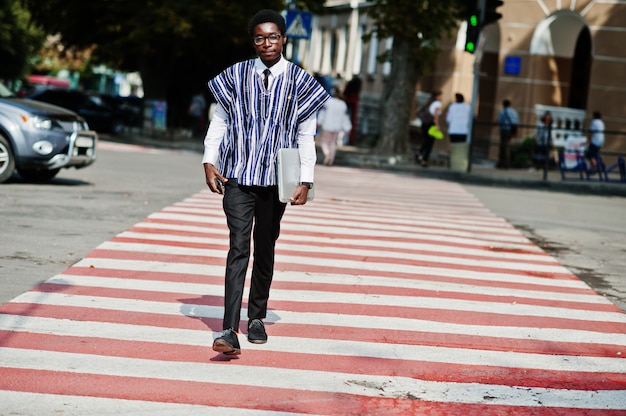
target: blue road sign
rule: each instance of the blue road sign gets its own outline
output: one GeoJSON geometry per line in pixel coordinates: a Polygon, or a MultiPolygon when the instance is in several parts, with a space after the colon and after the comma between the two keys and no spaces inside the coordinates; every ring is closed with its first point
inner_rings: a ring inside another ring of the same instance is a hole
{"type": "Polygon", "coordinates": [[[312,15],[310,12],[306,12],[293,10],[287,10],[286,21],[287,30],[286,34],[288,38],[310,39],[311,33],[312,23],[312,15]]]}
{"type": "Polygon", "coordinates": [[[520,56],[506,56],[504,63],[504,73],[510,75],[520,75],[522,60],[520,56]]]}

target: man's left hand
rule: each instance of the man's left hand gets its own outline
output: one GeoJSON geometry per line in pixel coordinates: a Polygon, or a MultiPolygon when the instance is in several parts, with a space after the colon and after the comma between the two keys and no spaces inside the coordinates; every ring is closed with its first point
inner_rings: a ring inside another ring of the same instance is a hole
{"type": "Polygon", "coordinates": [[[308,195],[309,189],[307,185],[300,185],[298,186],[297,186],[295,191],[293,195],[290,199],[291,205],[302,205],[306,204],[308,195]]]}

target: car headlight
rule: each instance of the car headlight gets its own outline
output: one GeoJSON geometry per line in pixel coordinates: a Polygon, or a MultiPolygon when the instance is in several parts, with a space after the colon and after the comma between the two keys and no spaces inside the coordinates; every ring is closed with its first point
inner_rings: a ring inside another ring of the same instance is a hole
{"type": "Polygon", "coordinates": [[[63,130],[62,126],[61,126],[57,120],[52,119],[39,116],[32,116],[29,120],[34,127],[38,129],[49,130],[63,130]]]}

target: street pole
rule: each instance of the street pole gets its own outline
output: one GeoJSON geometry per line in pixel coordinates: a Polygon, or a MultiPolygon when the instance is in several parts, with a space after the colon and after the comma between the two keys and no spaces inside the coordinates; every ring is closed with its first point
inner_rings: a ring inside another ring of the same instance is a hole
{"type": "MultiPolygon", "coordinates": [[[[468,156],[467,173],[471,172],[472,160],[472,147],[474,136],[476,113],[476,109],[478,98],[480,75],[480,69],[483,53],[485,40],[482,28],[479,35],[478,46],[474,55],[473,75],[474,77],[473,81],[472,98],[470,107],[470,125],[467,138],[468,150],[468,156]]],[[[486,0],[479,0],[479,8],[480,16],[479,23],[481,26],[484,21],[485,15],[486,0]]]]}

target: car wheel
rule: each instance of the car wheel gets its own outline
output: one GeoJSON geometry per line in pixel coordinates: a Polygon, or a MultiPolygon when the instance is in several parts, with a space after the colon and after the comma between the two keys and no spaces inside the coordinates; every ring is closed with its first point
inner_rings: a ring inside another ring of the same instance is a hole
{"type": "Polygon", "coordinates": [[[6,182],[12,175],[15,169],[15,158],[10,144],[8,140],[4,137],[0,135],[0,183],[6,182]]]}
{"type": "Polygon", "coordinates": [[[59,173],[60,169],[46,170],[38,170],[18,169],[18,173],[25,179],[29,181],[40,182],[45,182],[49,181],[55,177],[59,173]]]}

